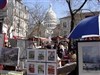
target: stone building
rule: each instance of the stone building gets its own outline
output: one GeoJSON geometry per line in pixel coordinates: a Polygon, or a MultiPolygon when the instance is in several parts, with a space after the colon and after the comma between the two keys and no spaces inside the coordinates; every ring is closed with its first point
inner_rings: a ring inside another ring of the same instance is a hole
{"type": "Polygon", "coordinates": [[[28,23],[29,14],[27,10],[26,6],[24,6],[21,2],[21,0],[8,0],[7,6],[7,10],[6,13],[7,11],[5,18],[4,16],[3,29],[2,27],[3,31],[1,32],[8,34],[9,38],[22,38],[20,39],[25,38],[26,38],[27,35],[28,23]]]}

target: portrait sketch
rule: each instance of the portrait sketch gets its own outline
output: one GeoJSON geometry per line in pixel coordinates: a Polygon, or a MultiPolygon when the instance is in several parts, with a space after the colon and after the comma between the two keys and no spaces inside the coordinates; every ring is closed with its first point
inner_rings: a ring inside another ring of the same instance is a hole
{"type": "Polygon", "coordinates": [[[36,74],[36,63],[32,62],[27,62],[27,75],[30,74],[36,74]]]}
{"type": "Polygon", "coordinates": [[[56,64],[52,63],[48,63],[47,66],[47,75],[57,75],[57,73],[55,72],[57,72],[56,69],[57,71],[57,67],[56,64]]]}
{"type": "Polygon", "coordinates": [[[56,62],[56,51],[54,50],[47,50],[47,62],[56,62]]]}

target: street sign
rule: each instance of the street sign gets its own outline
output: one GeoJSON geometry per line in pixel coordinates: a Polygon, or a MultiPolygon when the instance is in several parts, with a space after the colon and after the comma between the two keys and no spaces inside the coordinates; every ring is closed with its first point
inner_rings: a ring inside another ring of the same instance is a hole
{"type": "Polygon", "coordinates": [[[0,9],[6,8],[5,7],[7,3],[7,0],[0,0],[0,9]]]}

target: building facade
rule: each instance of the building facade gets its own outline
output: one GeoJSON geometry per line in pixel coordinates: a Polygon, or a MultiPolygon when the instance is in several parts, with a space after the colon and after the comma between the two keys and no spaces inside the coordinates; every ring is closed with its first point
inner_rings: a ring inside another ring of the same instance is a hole
{"type": "Polygon", "coordinates": [[[5,33],[9,35],[9,38],[26,38],[27,37],[28,25],[29,14],[27,10],[26,6],[24,6],[21,2],[21,0],[8,0],[7,7],[7,13],[6,17],[4,17],[3,29],[3,33],[5,33]]]}

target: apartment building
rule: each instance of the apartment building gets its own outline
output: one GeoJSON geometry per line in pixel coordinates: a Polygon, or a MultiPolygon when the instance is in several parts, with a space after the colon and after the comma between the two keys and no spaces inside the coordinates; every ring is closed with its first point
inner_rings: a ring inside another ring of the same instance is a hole
{"type": "Polygon", "coordinates": [[[8,34],[10,38],[22,38],[20,39],[25,38],[26,38],[28,29],[28,24],[29,14],[27,10],[27,7],[22,4],[21,1],[22,0],[8,0],[7,7],[7,12],[6,10],[7,13],[5,18],[4,16],[3,29],[2,27],[3,31],[1,32],[8,34]]]}

